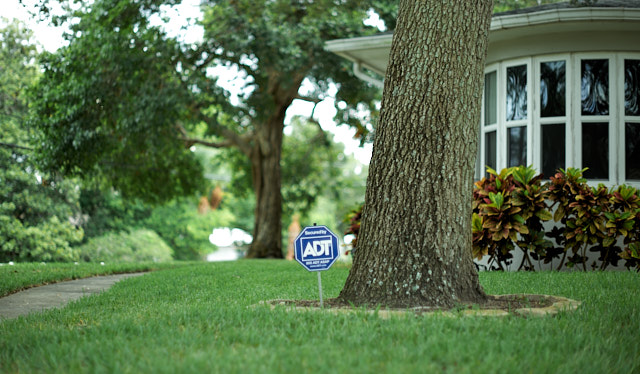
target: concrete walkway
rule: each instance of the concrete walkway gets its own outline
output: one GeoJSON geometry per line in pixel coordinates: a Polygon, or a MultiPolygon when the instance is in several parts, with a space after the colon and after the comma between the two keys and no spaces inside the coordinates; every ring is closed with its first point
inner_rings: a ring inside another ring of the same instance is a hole
{"type": "Polygon", "coordinates": [[[32,288],[1,298],[0,299],[0,320],[16,318],[34,312],[39,312],[43,310],[62,307],[71,301],[76,300],[82,297],[98,293],[108,289],[117,282],[123,279],[142,275],[147,273],[131,273],[127,274],[122,274],[93,277],[51,284],[32,288]]]}

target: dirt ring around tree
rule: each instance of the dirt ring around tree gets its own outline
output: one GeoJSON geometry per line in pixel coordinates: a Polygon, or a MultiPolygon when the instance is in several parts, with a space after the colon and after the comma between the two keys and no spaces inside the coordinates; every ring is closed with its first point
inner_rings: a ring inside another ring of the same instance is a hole
{"type": "Polygon", "coordinates": [[[354,307],[336,299],[330,299],[324,300],[324,308],[320,309],[319,300],[292,300],[278,299],[262,301],[251,307],[267,306],[271,309],[282,308],[288,311],[306,312],[311,311],[320,311],[333,314],[350,313],[362,313],[373,314],[385,319],[395,316],[402,316],[412,313],[416,315],[433,315],[449,317],[463,317],[467,316],[482,317],[499,317],[516,316],[526,318],[554,316],[560,312],[573,312],[581,305],[581,301],[558,296],[531,294],[507,294],[505,295],[489,295],[488,301],[482,305],[469,305],[463,304],[451,309],[445,309],[434,307],[416,307],[403,309],[399,308],[376,308],[354,307]]]}

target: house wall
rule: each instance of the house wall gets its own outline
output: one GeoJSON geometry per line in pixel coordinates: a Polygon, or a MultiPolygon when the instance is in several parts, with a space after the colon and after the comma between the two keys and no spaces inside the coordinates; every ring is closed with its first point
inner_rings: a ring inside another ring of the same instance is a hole
{"type": "MultiPolygon", "coordinates": [[[[514,39],[504,40],[497,40],[490,43],[486,63],[488,65],[509,59],[550,54],[578,52],[605,52],[609,51],[622,52],[640,52],[640,30],[626,31],[602,31],[553,32],[541,34],[533,33],[523,35],[514,39]]],[[[598,26],[594,24],[594,29],[598,26]]]]}

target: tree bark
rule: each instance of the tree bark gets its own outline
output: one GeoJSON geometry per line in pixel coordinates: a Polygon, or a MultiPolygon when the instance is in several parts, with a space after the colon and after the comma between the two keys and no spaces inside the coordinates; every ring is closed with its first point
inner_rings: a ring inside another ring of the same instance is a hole
{"type": "Polygon", "coordinates": [[[251,258],[284,258],[282,248],[282,228],[281,224],[282,210],[281,179],[281,169],[280,165],[282,149],[284,124],[287,109],[298,95],[298,91],[307,71],[304,69],[286,76],[276,71],[268,71],[267,93],[271,98],[273,105],[272,110],[263,124],[257,127],[254,136],[254,143],[249,155],[252,168],[252,178],[256,201],[253,235],[253,240],[246,257],[251,258]]]}
{"type": "Polygon", "coordinates": [[[451,307],[458,303],[481,303],[486,299],[472,261],[471,218],[473,170],[475,162],[484,64],[491,13],[492,1],[440,0],[400,0],[397,25],[392,42],[389,66],[386,73],[380,121],[377,129],[368,179],[360,234],[352,268],[339,298],[357,304],[382,305],[392,307],[430,306],[451,307]]]}
{"type": "Polygon", "coordinates": [[[275,122],[261,128],[256,137],[256,142],[250,155],[252,171],[252,179],[256,202],[252,243],[247,254],[247,258],[283,258],[282,248],[281,227],[282,204],[281,189],[281,173],[280,164],[284,124],[275,122]]]}

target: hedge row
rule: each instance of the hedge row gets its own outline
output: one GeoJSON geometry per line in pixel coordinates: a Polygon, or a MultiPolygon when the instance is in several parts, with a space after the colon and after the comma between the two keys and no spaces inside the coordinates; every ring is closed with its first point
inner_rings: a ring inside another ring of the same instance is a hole
{"type": "Polygon", "coordinates": [[[111,232],[99,237],[91,238],[87,243],[75,248],[79,256],[81,261],[94,262],[124,263],[129,262],[167,262],[173,260],[173,251],[161,237],[156,232],[146,229],[136,229],[129,232],[111,232]]]}

